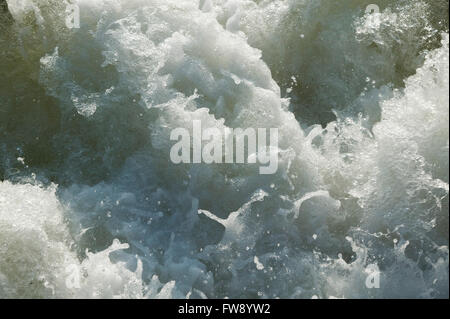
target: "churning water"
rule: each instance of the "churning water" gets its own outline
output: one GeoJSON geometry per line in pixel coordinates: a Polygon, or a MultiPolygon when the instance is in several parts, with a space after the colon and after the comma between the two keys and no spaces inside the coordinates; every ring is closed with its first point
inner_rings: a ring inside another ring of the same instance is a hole
{"type": "Polygon", "coordinates": [[[66,0],[7,0],[15,23],[0,20],[0,297],[151,298],[387,298],[400,297],[441,298],[449,296],[449,211],[449,49],[448,0],[79,0],[80,30],[66,27],[66,0]],[[257,164],[173,164],[170,160],[170,132],[176,128],[190,128],[199,119],[204,128],[279,128],[279,166],[276,175],[259,175],[257,164]],[[379,271],[379,288],[366,286],[369,271],[375,266],[379,271]],[[381,13],[365,14],[366,8],[375,1],[381,13]]]}

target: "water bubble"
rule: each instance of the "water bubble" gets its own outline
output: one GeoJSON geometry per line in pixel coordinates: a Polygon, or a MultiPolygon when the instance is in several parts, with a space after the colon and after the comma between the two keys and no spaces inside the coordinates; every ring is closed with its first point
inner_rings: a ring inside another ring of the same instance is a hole
{"type": "Polygon", "coordinates": [[[369,4],[366,8],[365,13],[368,14],[379,13],[380,11],[380,9],[378,5],[374,4],[369,4]]]}

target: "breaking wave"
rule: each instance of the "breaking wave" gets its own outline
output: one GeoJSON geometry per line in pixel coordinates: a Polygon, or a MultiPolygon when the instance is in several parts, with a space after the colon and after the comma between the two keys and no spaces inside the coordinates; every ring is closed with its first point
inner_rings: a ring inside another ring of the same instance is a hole
{"type": "Polygon", "coordinates": [[[449,67],[448,0],[378,0],[379,14],[364,13],[371,1],[283,0],[79,0],[81,29],[66,28],[66,0],[7,0],[15,23],[0,26],[0,298],[448,298],[449,67]],[[170,131],[176,128],[192,128],[193,120],[201,120],[203,128],[279,128],[280,167],[275,175],[258,175],[258,165],[171,164],[170,159],[170,131]],[[366,280],[371,264],[380,270],[380,288],[367,289],[366,280]]]}

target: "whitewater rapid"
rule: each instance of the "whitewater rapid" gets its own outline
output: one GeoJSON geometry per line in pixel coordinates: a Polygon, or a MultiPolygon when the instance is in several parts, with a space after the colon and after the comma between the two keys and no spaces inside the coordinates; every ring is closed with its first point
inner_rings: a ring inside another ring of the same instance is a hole
{"type": "Polygon", "coordinates": [[[449,61],[448,0],[377,0],[380,14],[364,13],[371,0],[74,0],[81,10],[80,30],[66,27],[66,0],[7,0],[15,24],[0,27],[0,298],[448,298],[449,232],[448,198],[449,194],[449,61]],[[277,174],[260,176],[257,164],[172,164],[170,132],[177,128],[192,129],[193,121],[201,121],[203,128],[279,128],[279,162],[277,174]],[[365,281],[374,265],[379,272],[379,288],[368,289],[365,281]]]}

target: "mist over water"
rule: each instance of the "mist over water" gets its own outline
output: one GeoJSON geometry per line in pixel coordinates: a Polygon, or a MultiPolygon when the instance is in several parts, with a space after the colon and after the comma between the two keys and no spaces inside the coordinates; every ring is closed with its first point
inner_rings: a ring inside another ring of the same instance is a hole
{"type": "Polygon", "coordinates": [[[447,0],[377,0],[380,14],[364,14],[372,0],[78,0],[81,16],[80,30],[66,27],[66,0],[7,0],[15,23],[0,23],[0,298],[409,298],[449,298],[449,214],[449,48],[447,0]],[[170,160],[170,132],[178,127],[192,130],[193,121],[200,120],[203,128],[279,128],[279,161],[276,175],[259,175],[259,164],[173,164],[170,160]],[[380,288],[367,289],[368,269],[375,265],[380,271],[380,288]]]}

